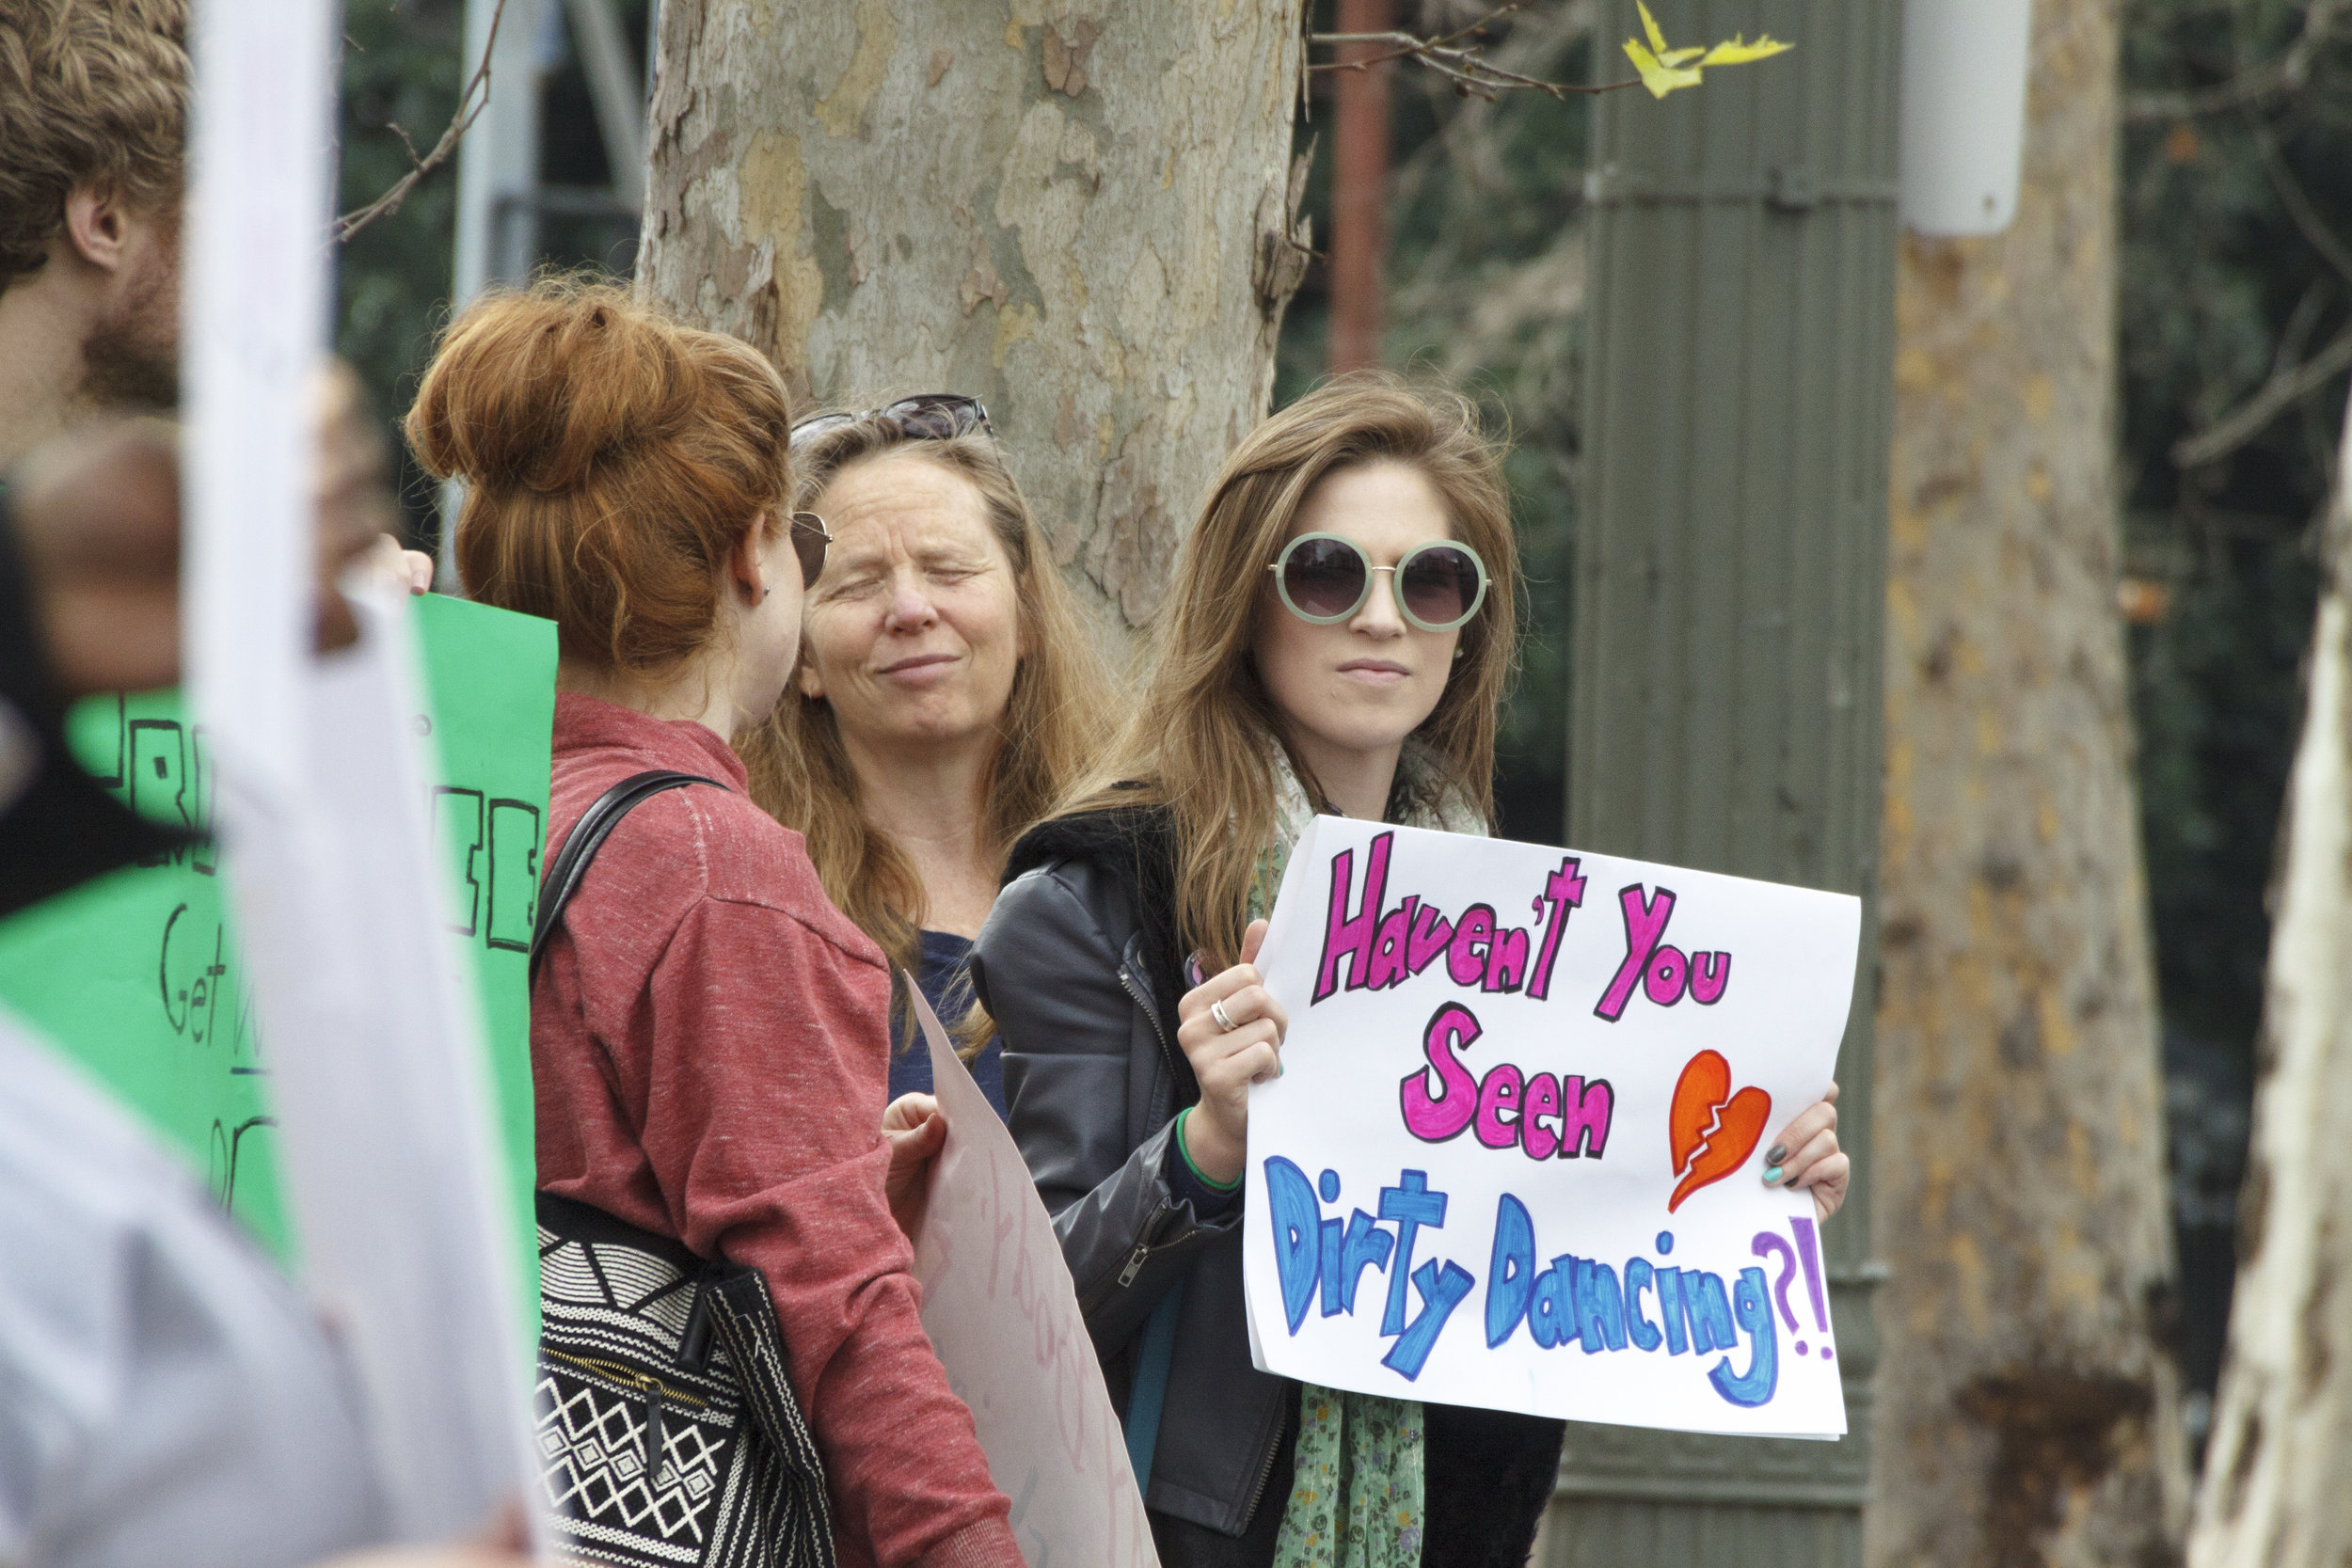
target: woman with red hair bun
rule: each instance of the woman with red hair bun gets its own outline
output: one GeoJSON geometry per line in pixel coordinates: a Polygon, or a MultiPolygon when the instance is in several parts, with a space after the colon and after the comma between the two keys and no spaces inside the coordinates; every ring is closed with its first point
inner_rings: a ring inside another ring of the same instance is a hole
{"type": "Polygon", "coordinates": [[[771,713],[795,665],[803,590],[822,568],[826,537],[817,518],[790,513],[789,397],[771,364],[743,343],[667,322],[609,285],[560,280],[478,302],[454,321],[423,380],[406,432],[427,471],[469,485],[455,546],[460,574],[474,598],[556,622],[560,652],[548,846],[553,848],[616,783],[653,769],[697,775],[703,782],[647,797],[605,839],[546,946],[532,998],[538,1186],[709,1259],[756,1267],[776,1310],[789,1377],[823,1460],[839,1560],[846,1564],[1002,1565],[1022,1560],[966,1409],[952,1393],[920,1324],[909,1246],[885,1200],[889,975],[873,942],[829,903],[801,839],[755,805],[733,742],[771,713]]]}

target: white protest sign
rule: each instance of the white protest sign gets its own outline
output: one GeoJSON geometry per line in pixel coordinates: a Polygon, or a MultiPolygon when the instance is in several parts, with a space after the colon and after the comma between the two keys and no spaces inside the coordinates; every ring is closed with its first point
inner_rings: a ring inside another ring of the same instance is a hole
{"type": "Polygon", "coordinates": [[[308,387],[327,350],[331,300],[327,228],[333,195],[338,8],[308,0],[201,0],[192,17],[193,95],[182,369],[187,418],[183,485],[189,516],[183,639],[191,697],[217,753],[259,792],[276,800],[298,788],[316,546],[310,524],[315,456],[308,387]]]}
{"type": "Polygon", "coordinates": [[[924,1291],[921,1318],[956,1394],[969,1406],[996,1486],[1011,1500],[1010,1523],[1029,1565],[1085,1564],[1114,1568],[1157,1568],[1158,1560],[1129,1457],[1053,1226],[1016,1145],[946,1039],[937,1019],[910,976],[906,988],[930,1053],[936,1096],[950,1132],[933,1166],[926,1217],[915,1248],[914,1273],[924,1291]]]}
{"type": "Polygon", "coordinates": [[[1861,913],[1857,898],[1600,855],[1319,816],[1294,849],[1258,964],[1290,1018],[1282,1077],[1251,1090],[1245,1250],[1252,1354],[1261,1369],[1334,1387],[1593,1421],[1700,1432],[1829,1437],[1846,1427],[1813,1198],[1760,1181],[1771,1139],[1829,1085],[1851,995],[1861,913]]]}
{"type": "Polygon", "coordinates": [[[393,1540],[437,1540],[479,1529],[536,1478],[511,1214],[500,1195],[479,1013],[442,930],[452,915],[425,807],[432,770],[421,759],[405,599],[357,606],[363,635],[353,649],[312,659],[317,448],[309,384],[326,350],[338,8],[312,0],[200,0],[193,16],[193,158],[184,342],[189,557],[184,591],[186,664],[196,732],[215,761],[215,820],[263,1037],[304,1281],[336,1323],[358,1376],[393,1540]]]}

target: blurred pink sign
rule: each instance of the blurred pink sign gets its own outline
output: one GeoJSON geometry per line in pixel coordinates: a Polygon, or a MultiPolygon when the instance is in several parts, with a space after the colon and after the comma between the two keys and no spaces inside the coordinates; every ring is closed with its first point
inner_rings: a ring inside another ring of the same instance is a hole
{"type": "Polygon", "coordinates": [[[936,1096],[950,1126],[947,1141],[933,1168],[928,1212],[915,1249],[914,1272],[925,1291],[921,1317],[956,1393],[970,1408],[995,1483],[1011,1501],[1011,1525],[1031,1568],[1082,1564],[1117,1568],[1157,1568],[1158,1561],[1127,1449],[1052,1225],[1016,1145],[948,1043],[934,1014],[910,977],[907,989],[931,1057],[936,1096]]]}

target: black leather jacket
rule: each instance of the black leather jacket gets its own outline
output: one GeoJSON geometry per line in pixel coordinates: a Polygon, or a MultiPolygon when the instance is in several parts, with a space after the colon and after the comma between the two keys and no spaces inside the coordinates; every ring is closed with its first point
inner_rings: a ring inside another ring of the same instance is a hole
{"type": "Polygon", "coordinates": [[[1016,847],[1006,885],[973,951],[973,982],[1002,1037],[1009,1123],[1054,1221],[1115,1403],[1125,1408],[1141,1327],[1168,1290],[1187,1279],[1165,1409],[1145,1497],[1149,1508],[1232,1536],[1241,1534],[1263,1498],[1294,1385],[1251,1367],[1242,1297],[1241,1203],[1203,1219],[1165,1175],[1174,1114],[1199,1097],[1197,1083],[1176,1042],[1176,1003],[1184,989],[1171,929],[1147,930],[1142,906],[1171,912],[1164,824],[1154,814],[1119,812],[1064,819],[1036,829],[1016,847]]]}
{"type": "MultiPolygon", "coordinates": [[[[1010,1127],[1055,1222],[1115,1404],[1125,1409],[1143,1323],[1180,1278],[1185,1290],[1146,1501],[1152,1512],[1231,1537],[1264,1537],[1285,1505],[1290,1481],[1285,1428],[1297,1404],[1297,1385],[1252,1367],[1244,1307],[1240,1200],[1206,1218],[1168,1180],[1167,1163],[1175,1112],[1198,1099],[1198,1083],[1175,1040],[1177,1002],[1184,989],[1174,923],[1174,847],[1164,813],[1142,809],[1094,813],[1041,824],[1014,847],[1004,889],[974,948],[972,977],[1002,1037],[1010,1127]]],[[[1557,1469],[1562,1423],[1430,1404],[1426,1408],[1424,1564],[1522,1564],[1557,1469]]]]}

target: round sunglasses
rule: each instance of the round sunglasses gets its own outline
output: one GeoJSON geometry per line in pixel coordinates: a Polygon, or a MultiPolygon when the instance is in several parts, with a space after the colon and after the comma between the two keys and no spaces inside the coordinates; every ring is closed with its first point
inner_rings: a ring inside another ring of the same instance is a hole
{"type": "Polygon", "coordinates": [[[1388,572],[1398,610],[1408,623],[1423,630],[1441,633],[1468,623],[1482,605],[1487,590],[1486,567],[1468,546],[1438,540],[1415,546],[1393,567],[1375,567],[1366,552],[1352,540],[1327,532],[1308,532],[1289,542],[1267,570],[1275,576],[1278,592],[1286,609],[1300,619],[1317,625],[1336,624],[1353,617],[1369,598],[1375,575],[1388,572]]]}
{"type": "Polygon", "coordinates": [[[823,570],[832,538],[824,519],[813,512],[801,511],[789,514],[790,540],[800,566],[803,593],[813,587],[823,570]]]}

